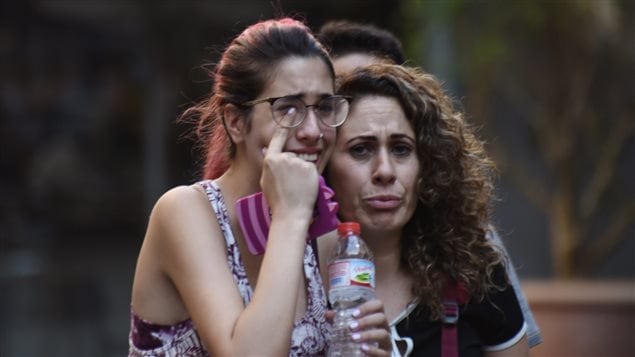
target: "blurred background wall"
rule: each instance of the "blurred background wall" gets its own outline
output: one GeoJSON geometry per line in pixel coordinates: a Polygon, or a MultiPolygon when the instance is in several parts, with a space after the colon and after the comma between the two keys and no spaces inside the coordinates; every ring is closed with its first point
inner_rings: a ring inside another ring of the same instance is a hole
{"type": "MultiPolygon", "coordinates": [[[[301,16],[315,30],[328,19],[348,19],[375,24],[393,31],[403,40],[411,64],[421,66],[441,79],[480,130],[500,168],[495,220],[522,280],[616,280],[633,282],[635,271],[635,55],[634,2],[625,0],[584,0],[488,2],[455,0],[451,1],[258,1],[36,0],[2,2],[0,12],[0,356],[116,356],[126,354],[130,290],[135,261],[152,204],[168,187],[197,181],[199,170],[196,150],[188,136],[190,127],[175,122],[179,112],[208,93],[211,84],[201,65],[213,63],[228,41],[250,23],[280,14],[301,16]]],[[[625,297],[632,312],[635,291],[625,297]]]]}

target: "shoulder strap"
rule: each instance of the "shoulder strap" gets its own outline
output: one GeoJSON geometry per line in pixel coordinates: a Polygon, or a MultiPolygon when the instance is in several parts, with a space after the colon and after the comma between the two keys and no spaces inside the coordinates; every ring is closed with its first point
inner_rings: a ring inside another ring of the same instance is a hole
{"type": "Polygon", "coordinates": [[[468,294],[463,284],[453,279],[449,279],[443,287],[442,297],[443,301],[444,315],[442,319],[442,326],[441,357],[458,357],[458,335],[459,307],[467,302],[468,294]]]}

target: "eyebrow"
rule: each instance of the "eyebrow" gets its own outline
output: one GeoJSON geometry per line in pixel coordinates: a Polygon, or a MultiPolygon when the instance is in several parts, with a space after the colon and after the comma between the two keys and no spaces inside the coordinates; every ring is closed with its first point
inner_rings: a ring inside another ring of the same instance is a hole
{"type": "Polygon", "coordinates": [[[321,94],[320,94],[318,98],[320,99],[318,100],[323,100],[323,99],[331,97],[335,95],[336,94],[330,93],[332,94],[327,93],[323,93],[321,94]]]}
{"type": "MultiPolygon", "coordinates": [[[[352,141],[356,140],[371,141],[375,142],[378,141],[377,136],[373,135],[363,135],[359,136],[356,136],[348,140],[347,143],[349,143],[352,141]]],[[[412,137],[405,134],[391,134],[390,137],[391,140],[405,139],[414,143],[416,143],[416,139],[412,137]]]]}
{"type": "MultiPolygon", "coordinates": [[[[284,95],[276,98],[293,98],[302,100],[304,102],[308,94],[309,93],[302,92],[298,93],[284,95]]],[[[321,93],[323,94],[318,94],[319,101],[320,100],[331,97],[335,94],[329,93],[321,93]]]]}
{"type": "Polygon", "coordinates": [[[417,141],[414,138],[408,135],[404,134],[393,134],[389,137],[392,139],[401,139],[403,138],[412,141],[417,141]]]}
{"type": "Polygon", "coordinates": [[[373,135],[364,135],[360,136],[356,136],[346,141],[347,144],[351,142],[356,140],[369,141],[377,141],[377,137],[373,135]]]}

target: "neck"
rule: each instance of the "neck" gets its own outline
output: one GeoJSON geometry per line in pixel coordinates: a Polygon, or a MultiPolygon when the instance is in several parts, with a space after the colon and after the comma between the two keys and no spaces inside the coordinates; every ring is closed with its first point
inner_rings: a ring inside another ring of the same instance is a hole
{"type": "Polygon", "coordinates": [[[396,233],[391,234],[386,233],[375,235],[365,235],[364,238],[372,252],[373,252],[377,275],[377,279],[387,276],[392,276],[400,270],[401,251],[400,234],[396,233]]]}
{"type": "Polygon", "coordinates": [[[249,165],[246,161],[237,157],[231,161],[229,168],[217,179],[223,191],[224,196],[228,196],[230,192],[237,199],[261,191],[259,180],[260,180],[261,173],[255,169],[253,164],[249,165]]]}
{"type": "Polygon", "coordinates": [[[369,237],[368,242],[370,247],[374,253],[376,272],[376,293],[378,298],[383,302],[386,315],[389,321],[393,321],[407,306],[413,300],[412,287],[413,282],[412,277],[407,270],[401,264],[401,232],[393,234],[384,233],[369,237]]]}

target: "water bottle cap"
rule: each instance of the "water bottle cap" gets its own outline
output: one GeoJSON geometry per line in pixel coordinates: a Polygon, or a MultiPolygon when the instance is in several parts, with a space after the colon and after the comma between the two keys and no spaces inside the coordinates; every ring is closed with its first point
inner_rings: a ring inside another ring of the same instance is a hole
{"type": "Polygon", "coordinates": [[[360,234],[361,231],[360,224],[356,222],[343,222],[338,225],[338,233],[343,236],[350,232],[357,234],[360,234]]]}

